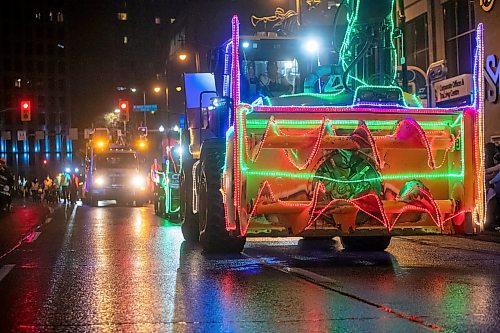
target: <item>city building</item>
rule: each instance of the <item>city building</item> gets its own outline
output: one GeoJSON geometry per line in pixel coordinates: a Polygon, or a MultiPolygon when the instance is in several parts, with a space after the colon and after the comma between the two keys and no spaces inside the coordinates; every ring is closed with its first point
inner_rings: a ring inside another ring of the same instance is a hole
{"type": "Polygon", "coordinates": [[[72,141],[69,136],[69,129],[71,125],[71,107],[69,69],[69,59],[70,45],[68,35],[68,1],[40,0],[26,0],[22,1],[1,1],[0,7],[0,129],[2,133],[0,141],[0,154],[17,173],[27,176],[35,169],[38,175],[48,172],[41,168],[48,168],[72,161],[72,141]],[[28,101],[27,108],[32,114],[22,122],[20,109],[22,101],[28,101]]]}

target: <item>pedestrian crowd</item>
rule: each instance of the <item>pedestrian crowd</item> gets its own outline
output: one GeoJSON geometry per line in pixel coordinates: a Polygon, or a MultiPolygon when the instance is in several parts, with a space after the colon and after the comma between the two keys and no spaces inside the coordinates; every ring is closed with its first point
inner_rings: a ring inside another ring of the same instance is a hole
{"type": "Polygon", "coordinates": [[[15,176],[7,166],[5,159],[0,158],[0,211],[9,211],[12,202],[12,198],[28,199],[34,202],[45,202],[49,204],[55,204],[61,202],[75,204],[79,197],[79,177],[75,174],[64,171],[58,174],[54,177],[47,175],[42,181],[35,177],[30,180],[21,175],[15,176]]]}
{"type": "Polygon", "coordinates": [[[44,201],[48,203],[56,203],[62,200],[64,204],[68,203],[75,204],[79,197],[78,188],[79,181],[77,175],[65,172],[61,172],[57,176],[53,178],[49,175],[41,181],[34,177],[29,184],[26,179],[20,179],[19,184],[22,197],[31,197],[31,201],[39,202],[44,201]]]}

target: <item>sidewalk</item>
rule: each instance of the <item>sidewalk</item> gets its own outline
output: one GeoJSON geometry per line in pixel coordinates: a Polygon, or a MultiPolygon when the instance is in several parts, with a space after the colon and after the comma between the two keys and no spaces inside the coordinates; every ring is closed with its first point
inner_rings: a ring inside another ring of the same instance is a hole
{"type": "Polygon", "coordinates": [[[53,209],[42,203],[32,202],[27,199],[15,199],[12,205],[12,209],[10,213],[3,213],[0,217],[0,257],[15,246],[26,236],[33,232],[37,226],[44,222],[46,217],[48,216],[53,209]]]}

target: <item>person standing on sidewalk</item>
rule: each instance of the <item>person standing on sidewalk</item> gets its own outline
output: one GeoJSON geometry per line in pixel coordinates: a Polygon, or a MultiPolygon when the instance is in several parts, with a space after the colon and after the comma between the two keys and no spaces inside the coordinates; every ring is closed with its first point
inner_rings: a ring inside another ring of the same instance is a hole
{"type": "Polygon", "coordinates": [[[50,175],[46,175],[48,176],[44,179],[43,183],[44,197],[48,203],[49,191],[53,183],[52,178],[51,180],[50,175]]]}

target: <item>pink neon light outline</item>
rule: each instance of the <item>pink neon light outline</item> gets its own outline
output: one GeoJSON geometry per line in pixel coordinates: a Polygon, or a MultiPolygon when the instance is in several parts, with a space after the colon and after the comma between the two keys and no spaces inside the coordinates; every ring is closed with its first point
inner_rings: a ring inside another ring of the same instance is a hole
{"type": "Polygon", "coordinates": [[[453,108],[433,109],[425,108],[382,108],[378,109],[374,108],[368,108],[358,107],[354,108],[350,106],[280,106],[253,106],[253,112],[274,112],[278,113],[282,112],[289,113],[357,113],[355,114],[363,113],[396,113],[401,114],[403,110],[405,114],[441,114],[460,113],[464,111],[464,109],[471,108],[470,106],[453,108]]]}
{"type": "MultiPolygon", "coordinates": [[[[395,131],[391,136],[395,138],[405,125],[409,125],[417,132],[419,136],[418,140],[426,151],[428,156],[428,167],[433,170],[438,169],[444,165],[447,155],[451,150],[460,134],[452,135],[449,143],[445,150],[441,163],[437,165],[433,152],[432,146],[427,137],[426,133],[418,123],[418,122],[411,118],[407,118],[398,122],[395,131]]],[[[254,163],[256,163],[265,143],[265,141],[268,136],[270,126],[274,126],[280,135],[287,136],[279,127],[275,120],[274,116],[271,116],[266,127],[265,132],[261,141],[258,146],[258,151],[252,159],[252,155],[246,128],[246,116],[244,110],[241,115],[243,125],[244,147],[248,159],[254,163]]],[[[326,125],[331,121],[326,117],[324,117],[319,127],[313,130],[318,131],[318,135],[310,155],[303,164],[297,164],[289,155],[287,148],[282,149],[284,155],[293,166],[299,170],[303,170],[308,167],[317,155],[320,150],[322,140],[325,134],[326,125]]],[[[382,161],[380,157],[380,152],[377,146],[376,141],[377,137],[374,137],[369,129],[363,121],[359,121],[361,122],[351,135],[365,142],[369,145],[375,157],[377,168],[381,168],[382,161]],[[359,131],[366,133],[368,137],[367,140],[360,135],[355,133],[359,131]]]]}

